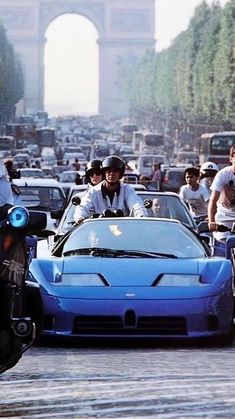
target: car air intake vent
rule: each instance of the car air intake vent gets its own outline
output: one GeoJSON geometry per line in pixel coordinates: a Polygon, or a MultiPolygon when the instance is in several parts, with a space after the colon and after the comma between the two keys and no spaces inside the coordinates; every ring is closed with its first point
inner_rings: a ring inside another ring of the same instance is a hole
{"type": "Polygon", "coordinates": [[[124,322],[124,327],[136,327],[137,325],[137,321],[135,312],[133,310],[129,310],[125,313],[124,322]]]}
{"type": "Polygon", "coordinates": [[[170,317],[146,316],[138,318],[138,320],[133,310],[128,310],[125,315],[123,323],[123,317],[115,316],[76,316],[74,319],[72,334],[84,336],[90,335],[97,336],[113,336],[117,335],[124,336],[146,336],[150,337],[169,336],[187,336],[187,326],[186,319],[182,317],[170,317]]]}

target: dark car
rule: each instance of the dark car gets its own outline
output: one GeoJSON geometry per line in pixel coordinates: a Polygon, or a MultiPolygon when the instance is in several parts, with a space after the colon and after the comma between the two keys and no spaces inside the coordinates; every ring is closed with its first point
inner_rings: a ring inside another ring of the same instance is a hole
{"type": "Polygon", "coordinates": [[[186,168],[184,167],[172,167],[168,169],[167,169],[165,174],[163,178],[162,187],[162,191],[169,191],[178,193],[180,187],[184,184],[185,184],[184,173],[186,168]]]}

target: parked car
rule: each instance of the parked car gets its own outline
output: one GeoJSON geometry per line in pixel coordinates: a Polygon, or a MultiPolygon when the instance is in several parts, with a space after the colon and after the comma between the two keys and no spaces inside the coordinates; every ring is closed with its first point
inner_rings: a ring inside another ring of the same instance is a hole
{"type": "Polygon", "coordinates": [[[86,220],[56,243],[51,256],[41,259],[34,259],[30,265],[29,282],[39,295],[33,306],[38,305],[37,312],[42,313],[39,319],[35,318],[36,326],[42,318],[41,333],[45,336],[57,336],[85,338],[139,339],[156,338],[205,339],[218,339],[220,343],[231,342],[233,338],[233,294],[234,272],[233,260],[230,260],[231,251],[235,246],[235,239],[228,240],[226,257],[212,257],[209,248],[196,233],[176,220],[149,218],[112,217],[114,218],[95,218],[86,220]]]}

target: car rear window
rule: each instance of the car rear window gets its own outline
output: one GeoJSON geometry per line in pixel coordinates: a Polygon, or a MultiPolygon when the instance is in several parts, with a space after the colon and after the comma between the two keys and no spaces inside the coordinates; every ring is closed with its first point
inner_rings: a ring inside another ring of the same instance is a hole
{"type": "Polygon", "coordinates": [[[65,199],[60,189],[55,187],[42,187],[20,186],[20,198],[24,206],[28,208],[35,208],[42,209],[50,211],[51,210],[56,210],[63,209],[64,205],[65,199]]]}

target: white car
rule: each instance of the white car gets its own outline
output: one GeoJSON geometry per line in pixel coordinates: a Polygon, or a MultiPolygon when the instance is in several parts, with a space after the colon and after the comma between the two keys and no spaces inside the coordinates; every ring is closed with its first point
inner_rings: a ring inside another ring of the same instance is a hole
{"type": "Polygon", "coordinates": [[[20,168],[19,170],[20,174],[20,178],[42,178],[44,177],[43,172],[41,169],[35,168],[20,168]]]}
{"type": "Polygon", "coordinates": [[[20,179],[14,179],[14,184],[19,188],[20,192],[20,198],[21,204],[27,208],[32,210],[46,212],[48,221],[46,229],[48,230],[55,231],[60,218],[62,214],[66,203],[66,199],[65,194],[62,188],[58,182],[54,179],[49,179],[41,178],[43,179],[31,178],[24,178],[20,179]]]}

